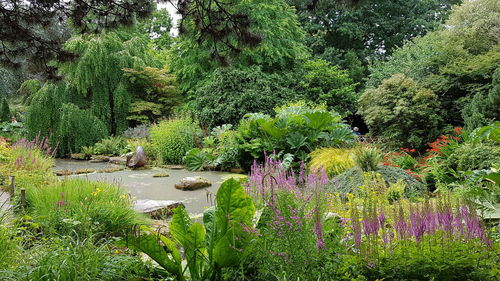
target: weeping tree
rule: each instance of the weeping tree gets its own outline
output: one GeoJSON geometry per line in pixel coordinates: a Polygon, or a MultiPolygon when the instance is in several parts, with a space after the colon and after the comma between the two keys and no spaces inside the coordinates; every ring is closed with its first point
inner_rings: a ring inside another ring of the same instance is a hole
{"type": "Polygon", "coordinates": [[[123,68],[137,69],[147,66],[155,66],[159,64],[149,52],[148,47],[149,38],[132,30],[121,30],[112,32],[105,32],[99,35],[77,36],[66,43],[65,50],[79,55],[78,59],[61,65],[60,69],[64,74],[69,87],[75,91],[73,99],[81,107],[89,110],[92,114],[105,123],[110,134],[119,134],[127,128],[127,116],[132,97],[127,88],[127,79],[124,75],[123,68]]]}

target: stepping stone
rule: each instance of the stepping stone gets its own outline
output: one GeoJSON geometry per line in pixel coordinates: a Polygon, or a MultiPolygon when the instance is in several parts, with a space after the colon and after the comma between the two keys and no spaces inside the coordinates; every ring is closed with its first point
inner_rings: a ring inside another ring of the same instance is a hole
{"type": "Polygon", "coordinates": [[[186,177],[181,180],[180,183],[175,184],[175,188],[182,190],[195,190],[211,186],[212,184],[206,179],[202,177],[197,176],[195,177],[186,177]]]}
{"type": "Polygon", "coordinates": [[[148,214],[151,218],[156,219],[163,219],[168,217],[172,215],[174,209],[180,206],[184,206],[182,202],[178,201],[168,200],[152,200],[146,199],[144,200],[139,200],[135,201],[134,205],[134,209],[138,212],[148,214]]]}

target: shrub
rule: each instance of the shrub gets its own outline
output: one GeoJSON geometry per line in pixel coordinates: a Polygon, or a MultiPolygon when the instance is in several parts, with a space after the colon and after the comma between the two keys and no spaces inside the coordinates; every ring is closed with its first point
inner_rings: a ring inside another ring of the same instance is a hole
{"type": "Polygon", "coordinates": [[[94,153],[100,155],[121,155],[124,150],[126,146],[126,143],[124,138],[120,137],[108,137],[106,138],[101,140],[94,145],[94,153]]]}
{"type": "Polygon", "coordinates": [[[31,188],[27,190],[27,199],[36,220],[41,226],[45,233],[57,233],[63,235],[68,235],[79,234],[80,237],[85,237],[90,234],[94,233],[100,236],[107,236],[120,235],[127,231],[134,225],[145,221],[132,207],[129,197],[125,191],[113,185],[97,182],[93,182],[81,179],[72,179],[59,182],[53,183],[48,186],[42,186],[31,188]]]}
{"type": "Polygon", "coordinates": [[[211,75],[194,93],[195,113],[201,124],[209,128],[224,124],[237,124],[242,117],[247,113],[251,112],[272,113],[274,107],[281,105],[297,97],[297,93],[283,85],[285,77],[274,74],[267,74],[263,72],[257,67],[252,67],[248,69],[228,68],[221,67],[214,71],[211,75]]]}
{"type": "Polygon", "coordinates": [[[72,104],[64,104],[62,105],[58,131],[56,138],[58,142],[58,153],[61,155],[67,155],[73,153],[79,152],[83,146],[88,146],[94,144],[108,135],[107,129],[105,124],[87,110],[82,110],[72,104]]]}
{"type": "MultiPolygon", "coordinates": [[[[378,166],[376,171],[369,173],[379,173],[387,185],[394,184],[401,180],[405,186],[404,191],[405,196],[409,198],[413,197],[425,191],[425,185],[420,182],[416,179],[408,174],[403,170],[399,168],[388,166],[378,166]]],[[[330,183],[330,189],[343,193],[352,193],[356,191],[358,187],[364,185],[364,175],[362,170],[358,167],[355,167],[347,170],[333,179],[330,183]]]]}
{"type": "Polygon", "coordinates": [[[488,93],[480,92],[476,93],[464,107],[462,110],[462,116],[464,120],[465,126],[469,131],[479,127],[488,125],[499,118],[500,114],[500,68],[497,68],[493,75],[492,87],[488,93]]]}
{"type": "Polygon", "coordinates": [[[273,117],[263,114],[247,114],[245,118],[241,120],[238,130],[241,134],[243,141],[242,150],[248,154],[253,158],[261,158],[264,152],[270,154],[274,152],[279,156],[290,155],[299,160],[307,161],[310,153],[319,147],[326,146],[334,146],[348,143],[354,139],[354,136],[345,124],[340,123],[340,115],[334,112],[327,111],[324,106],[309,105],[304,102],[298,102],[286,105],[276,109],[276,115],[273,117]]]}
{"type": "Polygon", "coordinates": [[[179,164],[183,163],[183,158],[190,149],[194,148],[195,144],[195,138],[199,131],[195,122],[189,118],[180,118],[178,119],[165,120],[156,125],[151,128],[151,141],[157,152],[158,158],[161,162],[169,164],[179,164]]]}
{"type": "Polygon", "coordinates": [[[339,69],[338,66],[330,66],[329,62],[320,59],[307,61],[304,65],[306,72],[300,83],[301,87],[302,87],[307,99],[317,103],[326,103],[328,108],[340,113],[343,116],[355,113],[358,97],[355,92],[356,82],[354,84],[347,71],[339,69]]]}
{"type": "Polygon", "coordinates": [[[373,135],[387,137],[394,146],[399,147],[410,147],[419,149],[423,149],[429,141],[438,135],[441,121],[438,112],[439,107],[437,97],[431,90],[421,87],[413,80],[402,74],[395,74],[390,78],[385,80],[378,88],[366,90],[360,99],[360,104],[359,113],[363,116],[373,135]]]}
{"type": "Polygon", "coordinates": [[[187,169],[191,171],[199,171],[204,170],[214,165],[214,156],[206,149],[193,148],[187,152],[183,160],[186,165],[187,169]]]}
{"type": "Polygon", "coordinates": [[[358,150],[357,150],[354,156],[354,161],[358,167],[360,167],[362,171],[367,172],[373,171],[377,170],[378,165],[382,159],[382,156],[379,150],[375,148],[363,148],[358,150]]]}
{"type": "Polygon", "coordinates": [[[91,239],[79,239],[67,238],[59,239],[55,238],[46,245],[38,246],[30,250],[29,255],[26,262],[9,271],[0,271],[0,279],[5,280],[15,280],[19,281],[38,280],[80,280],[84,281],[99,280],[133,280],[152,276],[152,275],[146,264],[137,257],[129,256],[122,254],[112,254],[110,245],[106,243],[98,246],[94,245],[91,239]]]}
{"type": "Polygon", "coordinates": [[[239,146],[241,142],[241,136],[238,131],[230,130],[226,130],[218,134],[218,141],[216,149],[216,153],[217,157],[215,161],[218,166],[223,170],[231,168],[239,167],[240,155],[239,146]]]}
{"type": "Polygon", "coordinates": [[[347,169],[352,168],[355,163],[353,158],[355,151],[351,149],[329,148],[319,148],[314,151],[310,154],[311,158],[309,165],[311,171],[323,169],[330,178],[341,173],[347,169]]]}
{"type": "Polygon", "coordinates": [[[486,143],[480,143],[476,144],[468,143],[464,143],[456,148],[446,161],[446,166],[455,170],[460,171],[467,171],[483,169],[487,169],[491,168],[495,164],[500,164],[500,148],[498,145],[494,145],[486,143]]]}
{"type": "MultiPolygon", "coordinates": [[[[18,240],[14,239],[15,234],[13,231],[13,227],[9,225],[4,224],[3,220],[6,213],[3,209],[3,202],[0,202],[0,249],[2,249],[0,252],[0,268],[7,268],[16,263],[20,256],[20,245],[18,244],[18,240]]],[[[0,192],[0,195],[2,195],[2,192],[0,192]]]]}
{"type": "Polygon", "coordinates": [[[141,125],[131,128],[130,126],[128,129],[124,131],[123,136],[126,138],[135,140],[136,139],[149,139],[149,133],[150,127],[147,125],[141,125]]]}

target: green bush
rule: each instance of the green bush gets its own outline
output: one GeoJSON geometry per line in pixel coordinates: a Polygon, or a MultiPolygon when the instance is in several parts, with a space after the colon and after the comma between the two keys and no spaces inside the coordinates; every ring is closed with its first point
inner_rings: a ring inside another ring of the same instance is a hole
{"type": "MultiPolygon", "coordinates": [[[[11,226],[5,225],[2,223],[4,212],[0,209],[0,250],[1,248],[0,255],[0,268],[7,268],[12,265],[16,263],[19,257],[20,250],[20,246],[17,241],[18,240],[14,239],[15,234],[11,226]]],[[[2,207],[2,202],[0,202],[0,207],[2,207]]]]}
{"type": "Polygon", "coordinates": [[[462,117],[463,117],[466,129],[471,130],[479,127],[488,125],[499,118],[500,114],[500,67],[496,69],[493,75],[492,87],[488,93],[480,92],[476,93],[471,99],[469,103],[465,105],[462,111],[462,117]]]}
{"type": "Polygon", "coordinates": [[[125,138],[121,137],[108,137],[106,138],[101,140],[94,145],[94,149],[93,152],[98,155],[121,155],[124,150],[126,146],[125,138]]]}
{"type": "Polygon", "coordinates": [[[262,158],[264,153],[272,154],[274,151],[278,155],[292,155],[295,159],[307,161],[310,153],[318,147],[327,146],[336,146],[350,142],[355,138],[352,132],[345,124],[341,123],[341,118],[339,114],[326,110],[325,106],[308,105],[304,102],[299,102],[286,105],[276,109],[276,113],[274,117],[268,115],[256,113],[252,114],[247,114],[245,118],[241,120],[238,130],[241,134],[243,141],[242,148],[245,153],[250,154],[251,158],[262,158]]]}
{"type": "Polygon", "coordinates": [[[357,166],[361,168],[362,171],[366,172],[373,171],[377,170],[378,165],[382,159],[382,157],[381,153],[378,149],[374,148],[364,148],[357,150],[354,156],[354,160],[357,166]]]}
{"type": "Polygon", "coordinates": [[[219,68],[212,73],[210,77],[203,82],[202,86],[198,88],[194,94],[195,114],[203,126],[210,128],[224,124],[237,124],[242,117],[247,113],[251,112],[272,113],[274,107],[281,105],[288,101],[295,99],[297,95],[295,91],[287,87],[286,76],[282,76],[275,74],[267,74],[261,71],[260,67],[252,67],[248,69],[228,68],[219,68]]]}
{"type": "Polygon", "coordinates": [[[63,235],[70,235],[77,234],[81,237],[95,233],[98,237],[120,235],[129,230],[133,225],[146,222],[132,207],[130,199],[126,192],[116,186],[105,183],[93,182],[81,179],[71,179],[45,186],[34,187],[27,190],[27,200],[35,219],[41,226],[45,234],[55,233],[63,235]]]}
{"type": "Polygon", "coordinates": [[[240,155],[239,147],[241,140],[241,136],[238,131],[230,130],[225,130],[219,134],[217,139],[218,141],[216,151],[216,155],[217,157],[215,161],[218,166],[223,170],[239,167],[240,155]]]}
{"type": "Polygon", "coordinates": [[[195,141],[196,135],[200,132],[196,122],[189,118],[180,118],[176,119],[166,120],[159,123],[151,128],[150,136],[152,144],[154,145],[157,152],[157,158],[164,163],[169,164],[183,164],[183,158],[189,150],[195,147],[195,141]]]}
{"type": "Polygon", "coordinates": [[[456,148],[446,161],[446,166],[457,171],[467,171],[483,169],[487,169],[491,168],[493,164],[500,164],[500,146],[486,143],[480,143],[476,144],[468,143],[464,143],[456,148]]]}
{"type": "Polygon", "coordinates": [[[359,112],[363,117],[373,135],[385,137],[396,147],[409,147],[422,149],[439,134],[441,119],[438,113],[439,107],[437,96],[430,90],[419,86],[413,79],[409,78],[402,74],[395,74],[391,78],[384,80],[380,86],[374,89],[369,89],[364,92],[360,99],[360,105],[359,112]]]}
{"type": "Polygon", "coordinates": [[[66,238],[60,239],[54,238],[46,244],[32,248],[26,257],[25,262],[13,269],[4,271],[0,269],[0,279],[6,281],[23,281],[36,280],[41,281],[64,280],[80,280],[84,281],[99,280],[137,280],[152,276],[151,272],[147,265],[137,257],[111,253],[112,247],[107,243],[97,246],[92,243],[91,239],[78,239],[66,238]]]}
{"type": "Polygon", "coordinates": [[[75,153],[80,151],[82,147],[89,146],[94,144],[108,135],[107,129],[105,124],[87,110],[82,110],[72,104],[63,104],[61,109],[58,133],[57,133],[56,138],[58,145],[58,154],[63,155],[67,155],[71,153],[75,153]]]}
{"type": "MultiPolygon", "coordinates": [[[[416,179],[408,174],[402,169],[390,166],[378,166],[376,171],[369,173],[379,173],[386,183],[387,185],[394,184],[401,180],[405,186],[404,193],[406,197],[410,198],[420,194],[425,191],[425,185],[420,182],[416,179]]],[[[354,193],[358,187],[364,185],[364,173],[358,166],[347,170],[330,181],[329,187],[333,190],[342,193],[354,193]]]]}
{"type": "Polygon", "coordinates": [[[355,113],[357,104],[358,97],[355,91],[356,83],[353,82],[348,73],[337,66],[332,66],[325,60],[318,59],[307,61],[304,65],[306,72],[300,84],[305,94],[307,99],[317,103],[325,103],[328,107],[328,108],[340,113],[343,116],[355,113]]]}
{"type": "Polygon", "coordinates": [[[186,165],[187,169],[191,171],[199,171],[204,170],[214,165],[214,160],[215,160],[213,156],[208,149],[204,149],[194,148],[187,152],[183,160],[186,165]]]}

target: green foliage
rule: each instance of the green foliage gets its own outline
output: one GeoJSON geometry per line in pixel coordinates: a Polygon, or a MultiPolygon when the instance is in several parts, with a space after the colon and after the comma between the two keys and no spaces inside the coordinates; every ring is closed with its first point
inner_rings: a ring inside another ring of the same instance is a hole
{"type": "Polygon", "coordinates": [[[402,74],[396,74],[386,80],[376,89],[369,89],[364,92],[360,99],[360,107],[359,111],[364,118],[371,131],[374,135],[386,137],[389,142],[395,147],[411,147],[423,149],[429,141],[435,138],[439,133],[441,119],[438,113],[438,108],[436,107],[437,97],[431,90],[421,87],[413,80],[402,74]]]}
{"type": "Polygon", "coordinates": [[[169,225],[173,240],[184,249],[186,260],[186,268],[182,270],[183,264],[180,254],[173,241],[166,237],[146,229],[145,233],[135,237],[130,237],[121,243],[132,249],[142,251],[154,260],[167,271],[176,276],[176,280],[185,281],[184,271],[189,271],[190,280],[220,280],[221,269],[239,265],[253,236],[249,231],[255,211],[252,199],[245,193],[245,189],[235,179],[229,179],[222,184],[217,193],[216,200],[216,207],[206,210],[203,217],[203,225],[197,222],[193,222],[184,208],[179,207],[174,210],[174,215],[169,225]]]}
{"type": "Polygon", "coordinates": [[[130,106],[128,119],[133,127],[140,124],[145,124],[156,121],[161,117],[170,115],[174,107],[180,104],[181,96],[177,88],[177,84],[175,76],[167,71],[167,69],[162,69],[151,67],[145,67],[139,70],[124,68],[125,75],[129,81],[129,89],[133,96],[133,101],[130,106]]]}
{"type": "Polygon", "coordinates": [[[0,270],[0,279],[7,281],[14,280],[18,281],[39,280],[81,280],[85,281],[98,280],[127,280],[154,276],[150,271],[145,263],[138,258],[121,254],[112,254],[110,245],[107,242],[97,246],[92,243],[91,239],[54,238],[45,245],[37,246],[28,251],[25,261],[30,259],[30,263],[25,263],[18,265],[13,269],[9,271],[0,270]]]}
{"type": "Polygon", "coordinates": [[[39,80],[33,79],[32,79],[24,81],[16,92],[16,95],[22,98],[22,102],[27,104],[29,105],[30,104],[34,94],[42,88],[42,84],[39,80]]]}
{"type": "Polygon", "coordinates": [[[217,138],[218,143],[215,152],[217,156],[215,163],[223,170],[231,168],[235,168],[240,166],[239,162],[240,160],[240,153],[239,148],[241,140],[241,134],[237,131],[231,130],[227,130],[220,133],[217,138]]]}
{"type": "Polygon", "coordinates": [[[183,160],[186,165],[187,169],[191,171],[199,171],[207,169],[210,167],[213,167],[214,158],[211,153],[210,153],[205,149],[194,148],[190,150],[189,150],[184,157],[183,160]]]}
{"type": "Polygon", "coordinates": [[[357,150],[354,156],[354,161],[359,168],[364,172],[376,171],[378,167],[378,164],[381,162],[382,158],[381,152],[378,149],[374,148],[366,147],[368,148],[362,148],[357,150]]]}
{"type": "MultiPolygon", "coordinates": [[[[185,22],[184,26],[186,30],[181,36],[171,54],[169,64],[179,79],[182,90],[186,91],[195,89],[198,82],[203,80],[221,65],[230,64],[239,68],[254,65],[260,66],[267,72],[278,70],[286,70],[292,68],[296,63],[306,59],[309,54],[305,45],[304,34],[297,19],[294,9],[281,0],[262,0],[252,1],[238,0],[225,8],[232,13],[240,13],[248,15],[251,22],[251,31],[261,36],[262,40],[256,48],[249,48],[245,46],[236,46],[242,50],[236,52],[219,42],[215,42],[209,39],[199,42],[195,41],[197,30],[193,27],[197,25],[192,22],[185,22]],[[212,54],[215,50],[215,58],[220,58],[220,61],[214,61],[212,54]]],[[[234,38],[227,38],[232,43],[234,38]]]]}
{"type": "MultiPolygon", "coordinates": [[[[500,10],[495,0],[479,0],[477,1],[466,1],[461,5],[454,8],[446,24],[448,28],[430,33],[407,44],[395,51],[389,61],[374,64],[367,86],[371,88],[377,87],[386,79],[397,73],[402,73],[416,81],[419,85],[431,89],[438,95],[442,110],[440,114],[446,123],[457,125],[463,124],[462,114],[466,115],[469,122],[473,122],[467,126],[474,126],[476,121],[483,122],[482,117],[476,113],[476,117],[473,117],[474,113],[466,109],[462,112],[463,102],[481,91],[485,98],[494,73],[500,61],[500,55],[498,41],[494,31],[499,28],[498,17],[500,10]]],[[[486,115],[493,113],[488,107],[486,115]]],[[[475,102],[479,102],[479,95],[475,102]]]]}
{"type": "Polygon", "coordinates": [[[122,137],[108,137],[106,138],[101,140],[94,145],[93,152],[98,155],[121,155],[125,148],[126,144],[125,139],[122,137]]]}
{"type": "Polygon", "coordinates": [[[272,113],[274,107],[280,106],[288,101],[293,100],[297,98],[297,94],[294,90],[287,87],[288,79],[277,74],[268,74],[263,72],[260,67],[255,66],[248,68],[218,68],[211,73],[196,90],[194,94],[194,104],[195,108],[194,113],[203,125],[210,128],[224,124],[237,124],[242,117],[248,112],[272,113]]]}
{"type": "Polygon", "coordinates": [[[0,66],[0,95],[4,97],[13,94],[22,82],[22,73],[19,73],[19,71],[13,71],[12,69],[3,67],[4,66],[0,66]]]}
{"type": "Polygon", "coordinates": [[[356,4],[350,5],[342,1],[327,1],[287,0],[288,4],[296,7],[299,20],[307,34],[306,41],[314,56],[324,59],[347,70],[354,82],[362,82],[368,73],[367,66],[373,61],[391,56],[395,49],[403,45],[406,41],[438,28],[440,24],[447,16],[451,5],[459,3],[459,0],[419,0],[415,1],[395,0],[380,0],[348,1],[356,4]]]}
{"type": "Polygon", "coordinates": [[[1,101],[0,116],[0,121],[6,122],[4,121],[10,121],[11,115],[11,111],[8,103],[6,99],[4,97],[1,101]]]}
{"type": "Polygon", "coordinates": [[[59,121],[57,134],[55,139],[59,145],[58,146],[58,154],[63,155],[70,155],[68,154],[79,152],[82,147],[92,145],[108,135],[107,129],[105,124],[88,110],[83,110],[72,104],[63,104],[60,110],[60,121],[59,121]]]}
{"type": "Polygon", "coordinates": [[[128,126],[126,118],[131,100],[131,95],[126,88],[126,79],[123,73],[122,68],[137,68],[157,64],[152,56],[147,53],[148,37],[133,30],[120,30],[111,32],[104,32],[97,36],[75,36],[64,45],[67,51],[74,52],[79,55],[77,60],[63,64],[59,67],[65,75],[70,89],[74,90],[75,99],[71,101],[82,107],[89,104],[90,112],[106,124],[108,131],[112,134],[122,133],[128,126]],[[83,98],[86,101],[81,103],[76,101],[83,98]]]}
{"type": "Polygon", "coordinates": [[[37,92],[33,95],[32,103],[27,112],[26,117],[25,125],[28,131],[27,136],[28,139],[34,139],[37,135],[41,135],[43,137],[48,137],[53,144],[57,143],[57,137],[56,135],[59,128],[60,112],[62,105],[65,100],[64,85],[47,83],[37,92]]]}
{"type": "Polygon", "coordinates": [[[499,118],[500,114],[500,68],[498,68],[493,75],[492,87],[487,94],[480,92],[476,93],[472,98],[469,103],[465,105],[462,111],[462,115],[465,124],[465,128],[472,129],[488,125],[499,118]]]}
{"type": "Polygon", "coordinates": [[[462,241],[446,241],[446,245],[442,243],[442,234],[436,234],[437,239],[428,239],[419,243],[414,241],[398,241],[395,251],[378,251],[381,255],[378,259],[379,262],[372,267],[365,265],[363,275],[370,280],[376,280],[382,278],[390,280],[487,280],[497,280],[498,274],[492,266],[496,262],[491,260],[494,255],[488,255],[488,251],[480,249],[471,252],[471,245],[462,241]],[[429,245],[431,251],[426,251],[422,250],[422,245],[429,245]]]}
{"type": "Polygon", "coordinates": [[[151,127],[151,141],[157,152],[157,157],[161,162],[171,164],[179,164],[183,163],[183,158],[189,150],[195,147],[195,139],[199,131],[196,122],[189,118],[180,118],[178,119],[165,120],[151,127]]]}
{"type": "Polygon", "coordinates": [[[121,235],[136,224],[145,222],[144,218],[139,215],[132,207],[129,197],[125,191],[113,185],[97,182],[93,182],[81,179],[72,179],[53,183],[47,186],[32,187],[27,190],[27,200],[35,219],[41,226],[44,234],[76,235],[80,237],[87,237],[92,234],[102,237],[121,235]]]}
{"type": "Polygon", "coordinates": [[[353,154],[356,152],[351,149],[331,148],[320,148],[315,150],[310,154],[311,158],[309,165],[311,171],[318,171],[322,169],[326,172],[329,177],[333,177],[354,166],[353,154]]]}
{"type": "MultiPolygon", "coordinates": [[[[380,175],[388,187],[401,181],[404,186],[404,195],[409,198],[422,194],[425,190],[425,185],[420,182],[416,179],[408,174],[403,170],[399,168],[388,166],[379,166],[375,171],[366,173],[369,175],[381,174],[380,175]]],[[[359,187],[365,183],[365,175],[359,167],[355,167],[350,169],[349,169],[333,179],[330,184],[330,188],[335,191],[342,193],[353,193],[357,191],[359,187]]]]}
{"type": "Polygon", "coordinates": [[[495,164],[500,164],[500,146],[486,143],[480,143],[476,144],[470,143],[464,143],[457,148],[453,152],[446,160],[447,167],[448,167],[457,171],[470,171],[474,170],[487,169],[491,168],[495,164]]]}
{"type": "Polygon", "coordinates": [[[263,157],[263,152],[270,154],[274,151],[279,155],[289,154],[294,155],[296,159],[307,161],[310,152],[321,146],[335,145],[339,143],[345,143],[353,140],[353,134],[337,134],[337,131],[342,131],[347,130],[344,124],[340,123],[340,115],[334,112],[327,111],[324,106],[318,106],[308,105],[303,102],[299,102],[277,108],[275,117],[263,114],[249,114],[241,121],[238,129],[243,139],[242,149],[254,158],[259,158],[263,157]],[[336,137],[342,137],[338,140],[336,137]]]}
{"type": "Polygon", "coordinates": [[[172,28],[172,19],[169,12],[166,8],[162,8],[152,12],[150,16],[146,19],[141,21],[137,24],[138,26],[138,30],[142,30],[150,36],[153,46],[155,50],[164,50],[169,49],[171,44],[173,43],[173,39],[170,35],[170,31],[172,28]]]}
{"type": "Polygon", "coordinates": [[[337,112],[344,116],[355,113],[358,97],[355,91],[356,84],[354,83],[345,70],[341,70],[338,66],[331,66],[327,61],[318,59],[308,61],[303,65],[306,72],[300,84],[304,92],[307,99],[319,104],[326,104],[328,108],[337,112]]]}
{"type": "MultiPolygon", "coordinates": [[[[0,253],[0,268],[8,268],[10,265],[15,264],[20,257],[21,248],[17,241],[14,238],[14,234],[12,230],[12,226],[4,224],[3,220],[3,216],[5,216],[5,212],[2,210],[0,210],[0,249],[3,249],[0,253]]],[[[3,203],[0,203],[0,207],[4,208],[3,203]]],[[[0,274],[1,277],[1,271],[0,274]]]]}

